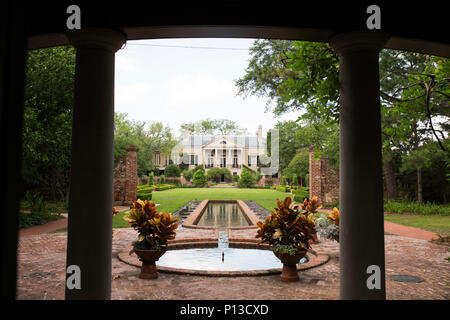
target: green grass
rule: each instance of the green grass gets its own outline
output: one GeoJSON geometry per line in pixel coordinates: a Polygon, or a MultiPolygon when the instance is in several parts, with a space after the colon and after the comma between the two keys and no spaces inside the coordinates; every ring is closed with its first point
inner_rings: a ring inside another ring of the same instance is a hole
{"type": "Polygon", "coordinates": [[[385,216],[385,220],[407,226],[415,227],[417,228],[434,232],[442,236],[446,236],[450,235],[450,216],[434,215],[421,215],[399,214],[389,214],[385,216]]]}
{"type": "MultiPolygon", "coordinates": [[[[153,193],[153,201],[161,205],[157,207],[159,212],[173,212],[180,208],[190,201],[193,200],[234,200],[255,201],[263,207],[271,211],[276,205],[276,199],[279,198],[281,200],[290,195],[290,194],[268,189],[220,188],[179,188],[153,193]]],[[[117,214],[113,219],[113,227],[116,228],[128,227],[127,223],[122,219],[128,210],[126,210],[117,214]]]]}

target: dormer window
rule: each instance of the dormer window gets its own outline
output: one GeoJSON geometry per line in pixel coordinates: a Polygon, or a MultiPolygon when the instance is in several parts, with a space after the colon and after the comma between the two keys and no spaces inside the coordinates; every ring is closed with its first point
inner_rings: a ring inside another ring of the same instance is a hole
{"type": "Polygon", "coordinates": [[[219,143],[223,144],[226,144],[226,141],[222,141],[219,143]]]}

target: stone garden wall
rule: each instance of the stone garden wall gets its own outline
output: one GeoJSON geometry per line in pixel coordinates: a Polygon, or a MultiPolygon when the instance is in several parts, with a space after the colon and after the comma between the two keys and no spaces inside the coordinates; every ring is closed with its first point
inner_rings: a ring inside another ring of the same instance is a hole
{"type": "Polygon", "coordinates": [[[314,159],[314,149],[310,149],[309,158],[309,173],[310,197],[316,196],[321,202],[326,203],[336,203],[339,199],[339,171],[331,166],[327,158],[314,159]]]}
{"type": "Polygon", "coordinates": [[[133,202],[136,201],[136,189],[138,184],[137,165],[137,151],[139,150],[137,146],[129,145],[126,148],[126,154],[124,157],[120,157],[116,166],[114,169],[113,184],[114,205],[119,206],[132,205],[133,202]]]}

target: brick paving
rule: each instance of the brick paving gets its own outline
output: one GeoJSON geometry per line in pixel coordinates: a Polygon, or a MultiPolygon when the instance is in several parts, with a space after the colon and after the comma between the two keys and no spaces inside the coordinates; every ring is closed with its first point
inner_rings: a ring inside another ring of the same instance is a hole
{"type": "MultiPolygon", "coordinates": [[[[390,234],[397,235],[410,238],[425,240],[429,241],[439,239],[439,237],[436,233],[429,231],[423,230],[418,228],[407,226],[402,225],[391,222],[384,220],[384,231],[390,234]]],[[[321,209],[318,211],[328,213],[333,212],[329,209],[321,209]]],[[[385,212],[385,215],[389,214],[385,212]]]]}
{"type": "MultiPolygon", "coordinates": [[[[299,272],[300,281],[292,283],[281,282],[278,275],[251,277],[213,277],[160,273],[159,278],[154,280],[138,279],[139,269],[117,260],[117,254],[124,251],[136,237],[135,231],[128,228],[115,230],[113,242],[112,279],[112,299],[190,299],[194,300],[223,299],[263,300],[268,299],[292,299],[296,300],[315,299],[339,299],[339,244],[325,240],[312,246],[316,251],[330,256],[329,262],[319,267],[299,272]]],[[[388,299],[450,299],[450,264],[446,259],[450,256],[448,247],[423,240],[391,235],[385,235],[386,253],[386,290],[388,299]],[[421,277],[426,280],[421,283],[403,283],[390,280],[387,276],[395,274],[407,274],[421,277]]],[[[21,237],[19,242],[18,263],[18,299],[64,299],[65,265],[67,233],[66,232],[21,237]]],[[[212,230],[182,229],[177,232],[177,238],[210,238],[215,236],[212,230]]],[[[237,230],[235,236],[252,238],[254,230],[237,230]]]]}

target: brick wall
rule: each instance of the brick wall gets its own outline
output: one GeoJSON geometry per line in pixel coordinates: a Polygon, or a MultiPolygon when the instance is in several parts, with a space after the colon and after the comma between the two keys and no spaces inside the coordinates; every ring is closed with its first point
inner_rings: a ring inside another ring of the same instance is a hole
{"type": "Polygon", "coordinates": [[[137,167],[137,156],[138,146],[128,145],[126,148],[126,154],[124,157],[120,157],[114,171],[113,185],[114,187],[114,205],[131,205],[136,199],[136,189],[138,184],[137,167]]]}
{"type": "Polygon", "coordinates": [[[327,158],[320,158],[316,160],[314,158],[314,149],[310,149],[309,158],[309,174],[310,196],[311,197],[317,196],[320,201],[324,203],[336,203],[339,199],[339,171],[331,166],[327,158]]]}

